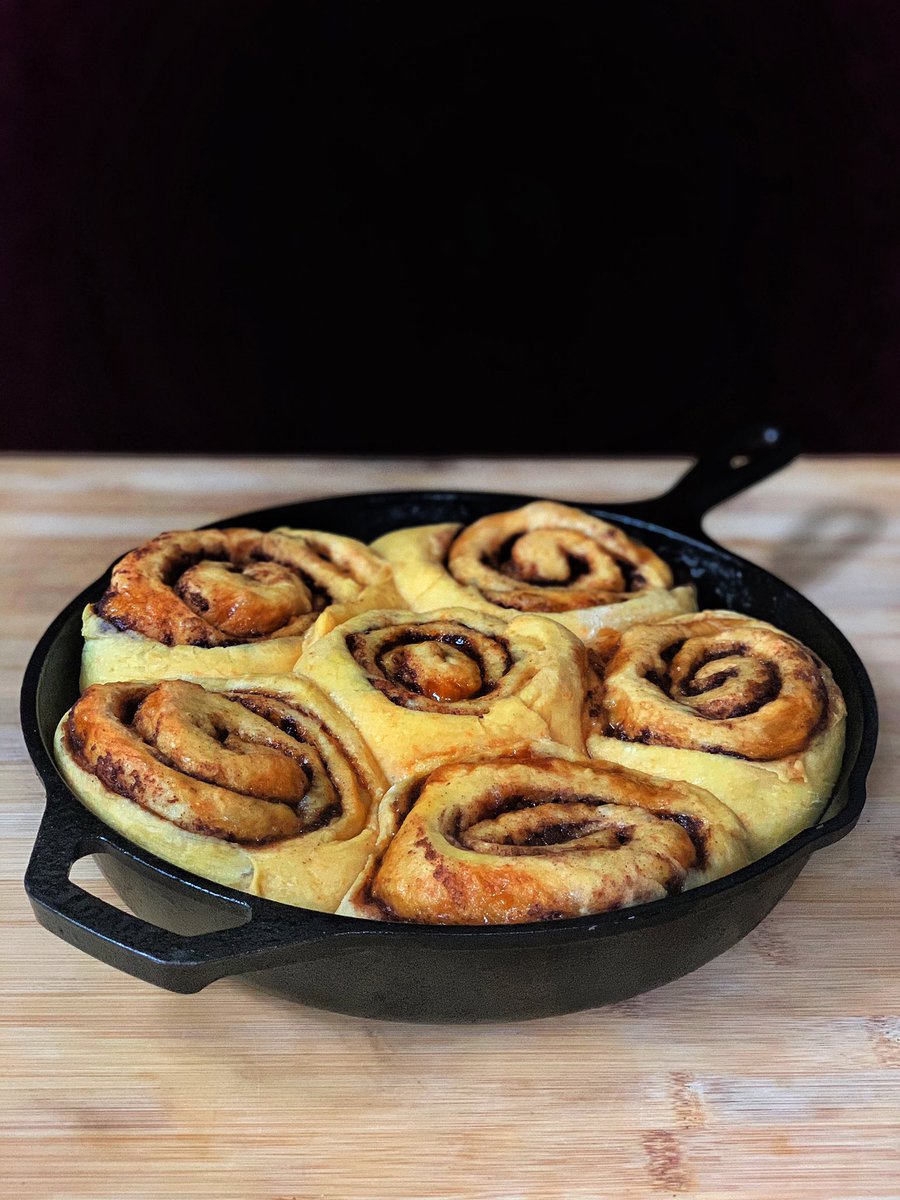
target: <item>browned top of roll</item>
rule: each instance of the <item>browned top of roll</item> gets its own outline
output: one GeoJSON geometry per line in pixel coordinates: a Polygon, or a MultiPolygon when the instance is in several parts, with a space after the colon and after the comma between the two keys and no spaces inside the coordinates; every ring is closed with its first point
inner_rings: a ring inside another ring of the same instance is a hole
{"type": "Polygon", "coordinates": [[[839,703],[839,696],[828,685],[828,670],[809,649],[787,634],[766,623],[728,613],[701,613],[687,617],[634,626],[621,634],[618,647],[604,669],[602,704],[610,732],[627,740],[725,754],[752,760],[774,760],[805,750],[827,719],[830,704],[839,703]]]}
{"type": "Polygon", "coordinates": [[[73,707],[66,723],[66,745],[76,762],[112,791],[188,831],[246,845],[262,845],[316,829],[340,815],[345,803],[358,803],[355,783],[347,788],[347,766],[335,762],[319,733],[314,715],[296,710],[278,698],[255,693],[220,694],[181,679],[152,684],[108,683],[91,685],[73,707]]]}
{"type": "Polygon", "coordinates": [[[405,781],[389,791],[381,803],[378,851],[348,904],[364,915],[439,924],[512,924],[584,915],[658,898],[742,866],[750,856],[746,830],[732,812],[708,793],[679,781],[665,781],[608,764],[549,757],[516,756],[442,766],[423,779],[405,781]]]}
{"type": "Polygon", "coordinates": [[[459,583],[476,587],[489,602],[516,610],[548,613],[569,611],[620,602],[650,589],[672,587],[673,579],[669,567],[650,550],[627,536],[620,528],[573,507],[550,501],[536,501],[513,511],[487,515],[460,531],[448,552],[447,569],[459,583]]]}
{"type": "Polygon", "coordinates": [[[374,558],[360,543],[357,555],[342,555],[339,562],[328,545],[328,535],[302,538],[238,528],[165,532],[126,555],[114,567],[109,588],[96,606],[97,614],[120,629],[134,631],[165,645],[222,646],[302,634],[330,603],[353,599],[375,574],[374,558]]]}

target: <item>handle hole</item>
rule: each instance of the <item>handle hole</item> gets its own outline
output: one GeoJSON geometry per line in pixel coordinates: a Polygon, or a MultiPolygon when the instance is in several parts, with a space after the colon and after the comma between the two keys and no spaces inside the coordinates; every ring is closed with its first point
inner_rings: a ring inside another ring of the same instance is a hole
{"type": "Polygon", "coordinates": [[[69,880],[84,891],[121,911],[131,913],[111,884],[106,880],[100,869],[98,861],[100,855],[88,854],[75,861],[69,871],[69,880]]]}
{"type": "Polygon", "coordinates": [[[165,931],[185,936],[198,936],[241,926],[251,919],[250,909],[241,905],[225,903],[209,896],[196,899],[180,890],[176,890],[163,879],[157,880],[137,872],[117,856],[107,853],[92,853],[77,859],[70,869],[69,878],[77,887],[119,910],[135,916],[165,931]]]}

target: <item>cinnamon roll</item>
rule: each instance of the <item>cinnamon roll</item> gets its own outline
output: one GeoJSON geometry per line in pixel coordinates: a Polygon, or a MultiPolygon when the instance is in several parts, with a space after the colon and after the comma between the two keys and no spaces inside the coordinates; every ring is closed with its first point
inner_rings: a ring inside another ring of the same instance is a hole
{"type": "Polygon", "coordinates": [[[544,757],[502,758],[443,765],[421,778],[403,781],[387,791],[378,808],[378,839],[369,859],[337,911],[354,916],[437,924],[513,924],[581,916],[655,900],[734,871],[750,859],[747,832],[731,810],[703,790],[682,782],[661,780],[617,766],[578,760],[565,751],[544,757]]]}
{"type": "Polygon", "coordinates": [[[584,752],[583,715],[587,668],[585,647],[563,627],[540,616],[522,615],[507,621],[469,609],[448,609],[418,614],[395,610],[377,611],[358,615],[306,648],[295,669],[315,680],[348,715],[371,747],[384,772],[392,782],[444,762],[481,753],[500,753],[547,738],[584,752]]]}
{"type": "Polygon", "coordinates": [[[132,841],[172,863],[218,883],[280,901],[332,912],[366,860],[375,836],[368,824],[372,805],[388,785],[364,742],[339,710],[308,679],[255,677],[226,684],[167,680],[140,683],[116,682],[90,685],[58,725],[55,746],[57,765],[72,791],[95,814],[132,841]]]}
{"type": "Polygon", "coordinates": [[[842,760],[846,709],[829,668],[801,642],[768,623],[727,611],[708,611],[631,627],[618,635],[617,645],[599,669],[602,678],[595,696],[595,721],[601,728],[587,739],[590,755],[669,778],[685,780],[709,790],[733,808],[753,832],[758,856],[784,842],[818,818],[836,780],[842,760]]]}
{"type": "Polygon", "coordinates": [[[566,626],[588,644],[605,628],[621,628],[634,622],[696,609],[693,586],[674,586],[672,571],[659,557],[615,526],[574,507],[551,501],[534,501],[517,510],[487,515],[466,527],[451,523],[411,527],[384,534],[371,547],[392,564],[396,584],[405,604],[416,612],[453,605],[507,617],[518,611],[542,614],[566,626]]]}
{"type": "Polygon", "coordinates": [[[324,632],[355,612],[397,601],[389,565],[361,543],[339,535],[307,531],[263,533],[255,530],[235,528],[163,533],[122,558],[113,569],[110,584],[100,601],[84,610],[82,686],[101,681],[168,678],[190,675],[221,677],[289,672],[313,628],[324,632]]]}

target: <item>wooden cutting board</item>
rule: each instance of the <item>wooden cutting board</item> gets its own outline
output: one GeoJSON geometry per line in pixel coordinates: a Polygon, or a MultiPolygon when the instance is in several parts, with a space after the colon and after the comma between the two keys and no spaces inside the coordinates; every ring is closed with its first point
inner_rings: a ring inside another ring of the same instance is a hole
{"type": "MultiPolygon", "coordinates": [[[[391,1024],[312,1010],[227,979],[194,996],[176,996],[120,974],[52,937],[32,917],[20,884],[42,809],[42,790],[27,757],[18,724],[17,695],[27,657],[50,618],[124,550],[163,529],[193,526],[248,509],[321,495],[387,488],[485,488],[601,502],[660,493],[687,466],[686,460],[476,460],[206,459],[7,456],[0,486],[2,653],[0,660],[0,833],[2,1053],[0,1126],[5,1193],[23,1200],[114,1200],[165,1197],[286,1200],[472,1197],[496,1200],[650,1200],[659,1197],[849,1200],[900,1198],[900,604],[900,460],[893,458],[805,458],[713,512],[706,525],[715,538],[801,589],[835,621],[862,655],[878,692],[883,730],[863,818],[853,835],[814,856],[785,900],[745,941],[688,977],[620,1005],[536,1022],[460,1027],[391,1024]]],[[[79,882],[112,899],[90,860],[78,867],[79,882]]]]}

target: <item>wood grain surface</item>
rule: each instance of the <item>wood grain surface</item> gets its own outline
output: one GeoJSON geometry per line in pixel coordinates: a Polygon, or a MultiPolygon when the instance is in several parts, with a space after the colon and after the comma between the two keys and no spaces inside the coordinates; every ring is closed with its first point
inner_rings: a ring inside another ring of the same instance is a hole
{"type": "MultiPolygon", "coordinates": [[[[780,906],[745,940],[688,977],[619,1005],[540,1021],[465,1027],[392,1024],[319,1012],[226,979],[193,996],[170,995],[103,965],[43,931],[32,916],[21,882],[42,809],[42,793],[18,729],[17,698],[26,659],[49,620],[116,557],[147,536],[275,503],[378,488],[459,487],[609,502],[659,493],[683,471],[687,460],[500,460],[178,459],[10,456],[3,461],[0,531],[2,625],[0,767],[2,917],[0,1123],[5,1193],[23,1200],[114,1200],[155,1197],[290,1200],[458,1197],[509,1200],[653,1200],[658,1197],[848,1200],[900,1198],[900,687],[900,460],[889,458],[802,459],[713,512],[706,527],[718,540],[800,588],[843,629],[869,668],[879,699],[883,729],[864,816],[853,834],[813,858],[780,906]]],[[[110,898],[95,869],[79,865],[79,881],[110,898]]]]}

